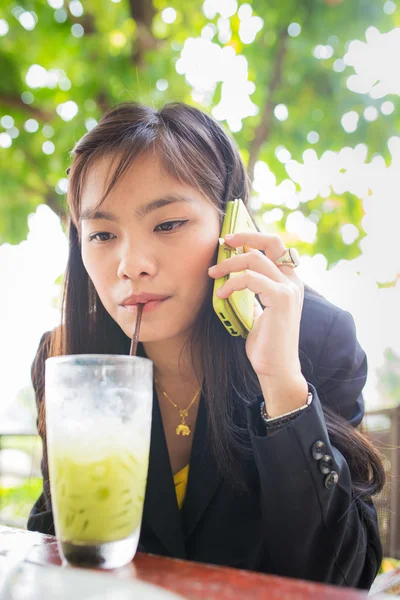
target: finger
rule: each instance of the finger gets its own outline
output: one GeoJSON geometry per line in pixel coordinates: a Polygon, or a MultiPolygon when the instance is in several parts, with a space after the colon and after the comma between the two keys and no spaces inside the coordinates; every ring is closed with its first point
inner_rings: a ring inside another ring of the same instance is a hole
{"type": "Polygon", "coordinates": [[[248,289],[258,295],[266,294],[277,293],[280,285],[282,285],[260,274],[253,271],[246,271],[246,272],[238,274],[228,280],[217,290],[216,294],[222,298],[228,298],[234,291],[238,291],[248,289]]]}
{"type": "Polygon", "coordinates": [[[276,281],[284,281],[286,277],[280,270],[268,257],[257,250],[251,250],[242,254],[232,256],[209,268],[209,275],[216,279],[223,277],[231,273],[237,273],[247,270],[255,271],[276,281]]]}
{"type": "Polygon", "coordinates": [[[230,237],[225,236],[224,240],[229,246],[236,247],[247,245],[251,248],[264,251],[269,258],[273,261],[278,260],[286,250],[285,245],[281,237],[275,234],[268,234],[261,232],[240,232],[234,234],[230,237]]]}
{"type": "Polygon", "coordinates": [[[233,292],[248,289],[258,295],[263,306],[270,305],[270,300],[272,295],[279,304],[289,309],[291,305],[297,306],[301,304],[302,300],[302,289],[297,283],[286,279],[285,283],[278,283],[260,274],[253,271],[247,271],[231,278],[223,284],[216,293],[219,298],[228,298],[233,292]]]}

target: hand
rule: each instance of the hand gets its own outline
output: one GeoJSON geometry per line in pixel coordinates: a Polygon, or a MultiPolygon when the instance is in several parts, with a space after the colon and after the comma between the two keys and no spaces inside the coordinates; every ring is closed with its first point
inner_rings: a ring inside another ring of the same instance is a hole
{"type": "MultiPolygon", "coordinates": [[[[225,236],[225,243],[234,248],[243,246],[244,253],[230,257],[219,264],[209,269],[209,275],[214,278],[219,278],[231,273],[245,272],[227,280],[219,290],[218,297],[227,298],[234,291],[248,289],[257,294],[264,309],[255,301],[254,310],[254,324],[246,340],[246,354],[260,380],[264,383],[263,388],[270,382],[272,388],[289,391],[304,389],[305,380],[301,373],[301,367],[299,359],[299,340],[300,322],[304,298],[304,286],[292,267],[276,265],[274,261],[280,258],[286,249],[282,239],[278,236],[256,232],[236,233],[230,238],[225,236]]],[[[306,398],[301,398],[299,404],[304,403],[306,398]]]]}

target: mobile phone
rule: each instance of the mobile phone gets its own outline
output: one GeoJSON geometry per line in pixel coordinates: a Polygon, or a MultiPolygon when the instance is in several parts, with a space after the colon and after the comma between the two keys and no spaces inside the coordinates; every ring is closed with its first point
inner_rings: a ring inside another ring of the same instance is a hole
{"type": "MultiPolygon", "coordinates": [[[[231,273],[223,277],[215,280],[214,285],[212,302],[214,310],[228,332],[233,336],[241,336],[246,339],[249,332],[252,328],[254,316],[254,302],[255,294],[248,289],[233,292],[227,299],[219,298],[216,294],[217,290],[230,278],[236,276],[241,273],[231,273]]],[[[235,248],[230,247],[224,243],[224,236],[229,233],[258,232],[245,205],[241,199],[235,199],[227,203],[226,211],[221,230],[217,260],[217,264],[233,255],[243,253],[243,247],[235,248]]]]}

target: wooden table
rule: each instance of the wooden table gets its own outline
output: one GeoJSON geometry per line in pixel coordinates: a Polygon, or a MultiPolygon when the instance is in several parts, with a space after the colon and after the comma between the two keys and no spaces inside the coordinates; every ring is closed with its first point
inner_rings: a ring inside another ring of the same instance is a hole
{"type": "MultiPolygon", "coordinates": [[[[367,593],[358,590],[333,586],[234,569],[168,558],[142,553],[137,553],[133,562],[123,568],[101,572],[120,580],[137,580],[153,584],[174,592],[184,598],[196,600],[243,600],[248,598],[252,600],[345,600],[358,600],[367,598],[367,593]]],[[[0,586],[12,558],[15,564],[20,561],[48,566],[53,565],[60,567],[61,563],[56,540],[53,536],[0,526],[0,586]]],[[[74,572],[88,570],[66,567],[74,572]]],[[[376,595],[373,600],[388,596],[376,595]]]]}

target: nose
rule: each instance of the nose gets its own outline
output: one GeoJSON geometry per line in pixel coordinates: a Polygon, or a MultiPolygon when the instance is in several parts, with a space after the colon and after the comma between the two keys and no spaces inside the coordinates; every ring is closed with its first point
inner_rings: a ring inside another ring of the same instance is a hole
{"type": "Polygon", "coordinates": [[[157,271],[157,262],[148,247],[144,244],[136,243],[134,248],[132,243],[127,243],[121,250],[118,266],[117,273],[119,279],[124,280],[129,279],[134,280],[148,276],[153,277],[157,271]]]}

